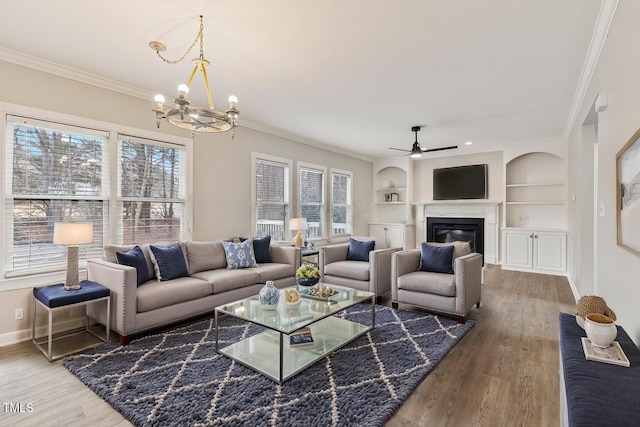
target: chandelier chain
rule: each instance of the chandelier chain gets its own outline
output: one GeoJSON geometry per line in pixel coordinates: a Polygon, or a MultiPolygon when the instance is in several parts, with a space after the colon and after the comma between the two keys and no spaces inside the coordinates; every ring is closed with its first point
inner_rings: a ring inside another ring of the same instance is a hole
{"type": "Polygon", "coordinates": [[[156,50],[157,56],[161,59],[166,63],[171,64],[176,64],[184,60],[185,58],[194,47],[199,40],[200,44],[200,57],[203,58],[203,17],[204,16],[200,15],[200,24],[199,31],[192,43],[185,52],[179,59],[175,60],[171,60],[166,58],[161,54],[159,50],[156,50]]]}

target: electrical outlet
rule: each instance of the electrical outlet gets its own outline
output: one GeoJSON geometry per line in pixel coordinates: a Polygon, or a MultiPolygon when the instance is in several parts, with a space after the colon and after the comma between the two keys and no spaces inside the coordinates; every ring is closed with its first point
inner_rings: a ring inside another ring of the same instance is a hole
{"type": "Polygon", "coordinates": [[[21,320],[25,317],[24,316],[23,308],[19,308],[15,310],[15,320],[21,320]]]}

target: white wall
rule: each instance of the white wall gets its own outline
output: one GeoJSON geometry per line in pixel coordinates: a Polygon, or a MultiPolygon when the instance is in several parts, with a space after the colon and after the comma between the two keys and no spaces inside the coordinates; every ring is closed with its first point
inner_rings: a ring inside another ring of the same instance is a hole
{"type": "Polygon", "coordinates": [[[491,152],[487,153],[473,154],[414,160],[413,165],[413,203],[427,203],[433,201],[433,169],[475,164],[488,164],[488,182],[489,192],[487,202],[502,202],[504,191],[503,156],[502,152],[491,152]]]}
{"type": "MultiPolygon", "coordinates": [[[[229,133],[217,135],[199,134],[194,138],[193,190],[194,220],[192,234],[194,240],[214,239],[236,235],[251,235],[251,152],[254,151],[324,165],[328,167],[353,171],[354,195],[354,234],[366,235],[372,190],[372,163],[245,128],[239,128],[233,141],[229,133]]],[[[158,131],[151,109],[153,102],[89,85],[44,72],[6,62],[0,61],[0,101],[8,103],[112,123],[150,131],[158,131]]],[[[0,344],[29,337],[31,317],[31,289],[3,290],[0,278],[0,344]],[[14,308],[25,308],[25,319],[21,321],[14,320],[14,308]]],[[[189,133],[164,123],[159,132],[185,137],[189,137],[189,133]]],[[[47,284],[34,280],[34,286],[47,284]]],[[[0,218],[4,218],[5,213],[0,211],[0,218]]]]}
{"type": "MultiPolygon", "coordinates": [[[[596,161],[598,165],[598,175],[596,179],[597,204],[604,203],[604,215],[596,217],[596,279],[594,285],[589,286],[579,281],[581,273],[575,272],[576,287],[581,295],[599,294],[617,314],[619,324],[624,327],[636,344],[640,343],[640,311],[638,307],[640,300],[640,257],[617,245],[616,198],[616,154],[640,127],[640,85],[637,80],[640,73],[640,56],[638,52],[637,42],[640,38],[640,27],[637,23],[640,16],[640,2],[633,0],[621,0],[602,53],[569,140],[571,153],[580,152],[579,146],[583,143],[582,126],[595,98],[599,92],[608,92],[608,108],[598,116],[596,161]]],[[[581,156],[571,156],[569,160],[570,192],[580,197],[581,191],[587,191],[579,186],[581,170],[592,166],[580,163],[581,156]]],[[[575,214],[569,216],[570,233],[575,234],[580,228],[579,219],[575,214]]],[[[592,267],[579,264],[579,254],[574,252],[572,262],[582,270],[592,267]]],[[[589,250],[582,245],[581,250],[589,250]]]]}

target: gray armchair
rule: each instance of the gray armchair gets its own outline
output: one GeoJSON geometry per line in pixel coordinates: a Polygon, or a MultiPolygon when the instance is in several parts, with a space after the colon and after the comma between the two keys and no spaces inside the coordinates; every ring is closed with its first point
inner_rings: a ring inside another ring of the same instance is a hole
{"type": "Polygon", "coordinates": [[[438,273],[423,271],[419,271],[421,260],[421,249],[414,249],[393,253],[391,263],[392,308],[397,309],[399,303],[407,304],[457,317],[458,323],[464,323],[467,315],[474,305],[480,307],[482,272],[482,255],[478,253],[470,253],[470,247],[468,242],[454,242],[449,244],[433,243],[427,243],[435,246],[454,245],[452,265],[455,274],[438,273]]]}
{"type": "Polygon", "coordinates": [[[348,243],[320,247],[319,268],[324,282],[337,285],[350,287],[359,290],[370,291],[378,297],[391,290],[391,254],[403,249],[399,247],[395,248],[376,249],[369,252],[369,262],[363,261],[346,260],[349,247],[348,243]]]}

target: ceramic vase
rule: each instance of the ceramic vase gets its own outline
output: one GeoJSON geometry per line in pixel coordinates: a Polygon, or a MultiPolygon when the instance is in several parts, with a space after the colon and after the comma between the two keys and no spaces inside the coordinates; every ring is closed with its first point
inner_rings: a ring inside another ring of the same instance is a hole
{"type": "Polygon", "coordinates": [[[615,339],[617,335],[617,328],[614,321],[609,317],[599,314],[591,313],[586,315],[584,324],[584,328],[587,336],[594,346],[604,348],[609,346],[615,339]]]}
{"type": "Polygon", "coordinates": [[[280,293],[278,289],[274,285],[274,281],[267,281],[264,287],[260,290],[259,294],[259,298],[260,304],[262,309],[269,310],[275,310],[279,302],[280,297],[280,293]]]}

